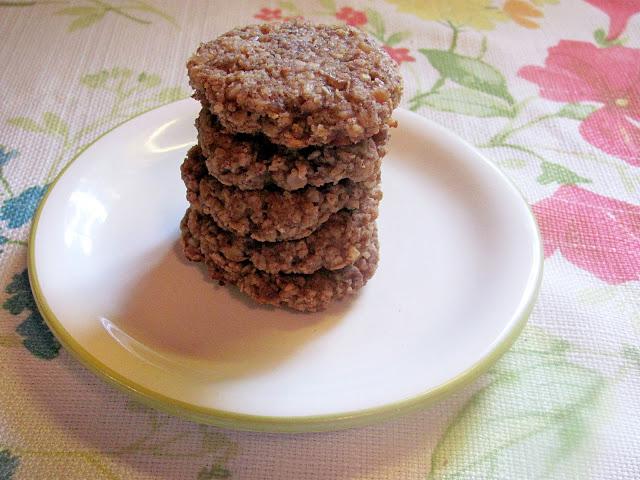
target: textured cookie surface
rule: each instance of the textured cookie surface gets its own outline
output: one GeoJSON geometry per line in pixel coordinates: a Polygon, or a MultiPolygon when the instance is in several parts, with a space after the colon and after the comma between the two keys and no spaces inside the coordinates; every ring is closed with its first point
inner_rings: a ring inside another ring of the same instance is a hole
{"type": "Polygon", "coordinates": [[[379,202],[382,196],[379,186],[379,176],[366,182],[357,183],[346,180],[339,183],[317,187],[310,186],[294,192],[278,190],[257,190],[245,191],[224,185],[206,173],[205,159],[201,154],[200,147],[194,146],[189,152],[181,168],[183,178],[188,189],[187,198],[196,209],[213,217],[219,226],[237,235],[250,237],[259,241],[276,241],[300,239],[309,235],[321,225],[328,220],[331,215],[343,209],[359,209],[364,202],[379,202]]]}
{"type": "Polygon", "coordinates": [[[250,261],[257,269],[270,273],[312,273],[322,268],[329,270],[337,270],[355,262],[377,234],[375,222],[377,215],[377,202],[367,202],[362,209],[351,212],[343,210],[334,214],[317,230],[303,239],[278,242],[258,242],[248,237],[238,236],[219,227],[211,217],[191,208],[186,213],[189,230],[205,232],[212,250],[216,250],[228,260],[237,262],[250,261]]]}
{"type": "Polygon", "coordinates": [[[234,262],[225,257],[217,248],[217,241],[209,236],[209,229],[199,220],[205,217],[196,217],[190,221],[188,211],[181,223],[182,241],[186,257],[191,261],[204,262],[207,266],[212,279],[236,285],[241,291],[260,303],[286,307],[301,311],[311,312],[324,309],[332,302],[354,293],[361,288],[374,275],[378,261],[378,237],[374,237],[354,263],[338,270],[321,269],[311,274],[303,274],[269,273],[259,270],[249,261],[234,262]]]}
{"type": "Polygon", "coordinates": [[[263,133],[275,143],[291,148],[301,148],[311,145],[329,144],[340,145],[359,142],[378,133],[385,124],[391,122],[391,113],[399,103],[402,91],[402,80],[396,64],[367,34],[348,26],[313,25],[301,22],[284,22],[249,26],[232,30],[212,41],[201,45],[187,63],[188,74],[196,97],[208,106],[230,133],[263,133]]]}
{"type": "Polygon", "coordinates": [[[230,134],[224,130],[215,116],[203,108],[196,123],[199,144],[205,157],[208,171],[223,184],[235,186],[243,190],[263,189],[271,184],[288,191],[300,189],[308,185],[319,186],[329,183],[336,183],[346,178],[356,182],[364,180],[379,172],[381,160],[385,153],[384,147],[388,134],[388,127],[383,127],[379,133],[358,143],[342,146],[321,146],[295,150],[273,144],[263,135],[230,134]]]}

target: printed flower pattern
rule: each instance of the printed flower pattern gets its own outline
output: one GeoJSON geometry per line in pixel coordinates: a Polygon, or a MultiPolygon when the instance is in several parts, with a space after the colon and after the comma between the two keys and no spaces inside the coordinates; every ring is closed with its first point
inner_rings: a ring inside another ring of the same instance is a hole
{"type": "Polygon", "coordinates": [[[425,20],[442,21],[450,22],[457,26],[468,26],[478,30],[492,30],[498,22],[504,21],[508,19],[507,15],[497,7],[492,4],[491,0],[433,0],[427,1],[403,0],[386,0],[390,3],[397,5],[399,11],[407,13],[411,13],[425,20]]]}
{"type": "Polygon", "coordinates": [[[5,448],[0,451],[0,478],[4,480],[11,480],[16,472],[17,469],[20,464],[20,458],[12,454],[10,450],[5,448]]]}
{"type": "Polygon", "coordinates": [[[0,1],[0,7],[25,8],[40,6],[47,6],[51,4],[59,4],[66,5],[54,12],[54,16],[62,16],[70,18],[67,30],[70,34],[90,27],[111,16],[130,21],[138,25],[148,26],[153,24],[153,20],[160,18],[178,28],[178,24],[173,16],[159,8],[143,0],[137,0],[133,2],[112,2],[104,0],[89,2],[78,0],[51,1],[47,0],[34,1],[0,1]]]}
{"type": "Polygon", "coordinates": [[[552,256],[558,249],[567,260],[580,268],[588,271],[600,279],[610,284],[618,284],[629,281],[640,280],[640,206],[596,194],[575,185],[564,185],[559,188],[552,197],[543,200],[532,206],[543,237],[545,257],[552,256]]]}
{"type": "Polygon", "coordinates": [[[611,41],[616,39],[623,33],[627,26],[630,17],[640,12],[640,0],[584,0],[606,13],[610,17],[609,31],[606,40],[611,41]]]}
{"type": "MultiPolygon", "coordinates": [[[[468,123],[478,142],[502,168],[520,169],[518,179],[526,194],[554,188],[556,192],[532,206],[544,238],[545,256],[560,260],[567,268],[566,281],[592,290],[613,308],[612,297],[630,311],[640,278],[640,205],[633,204],[640,189],[640,151],[639,62],[638,47],[637,25],[640,0],[563,0],[564,8],[545,9],[561,0],[389,0],[356,3],[332,0],[309,0],[304,2],[278,1],[215,20],[216,32],[232,28],[223,18],[236,18],[235,24],[282,21],[309,15],[311,21],[348,24],[370,33],[395,62],[405,67],[408,105],[455,128],[468,123]],[[577,20],[591,18],[600,27],[592,34],[596,44],[563,41],[550,49],[544,65],[523,67],[519,76],[539,86],[539,98],[529,98],[520,90],[511,66],[540,62],[521,59],[519,45],[533,40],[527,29],[546,28],[535,37],[548,48],[562,38],[590,38],[592,23],[577,20]],[[509,22],[516,28],[491,33],[497,26],[509,22]],[[622,191],[633,203],[612,198],[622,191]],[[575,18],[562,18],[568,9],[575,9],[575,18]],[[601,151],[584,152],[588,142],[601,151]],[[426,22],[412,21],[405,13],[413,14],[426,22]],[[545,26],[544,16],[556,17],[545,26]],[[561,102],[550,108],[546,100],[561,102]],[[620,159],[605,158],[603,151],[620,159]]],[[[583,464],[571,465],[598,420],[598,406],[613,390],[605,372],[617,380],[638,372],[640,350],[623,336],[619,344],[599,345],[589,363],[619,355],[620,371],[583,367],[586,348],[577,340],[552,336],[529,326],[523,337],[489,372],[467,402],[451,415],[432,452],[415,450],[421,458],[431,458],[431,464],[415,475],[432,480],[495,477],[498,471],[511,478],[559,475],[583,464]],[[534,461],[513,454],[525,450],[537,452],[534,461]]],[[[84,95],[93,96],[86,118],[66,117],[66,103],[57,95],[42,112],[9,109],[3,121],[8,134],[0,141],[30,149],[36,134],[50,140],[44,150],[22,152],[0,145],[0,248],[9,267],[17,265],[10,256],[25,246],[26,227],[58,168],[109,127],[150,107],[185,97],[181,87],[163,87],[159,75],[117,68],[84,75],[80,80],[84,95]],[[27,166],[37,160],[49,172],[24,184],[27,166]]],[[[65,448],[52,435],[50,448],[40,445],[36,434],[12,444],[9,436],[0,449],[0,479],[29,478],[47,469],[60,478],[88,469],[111,479],[129,472],[109,470],[115,458],[136,456],[146,467],[163,471],[168,463],[178,476],[201,479],[243,477],[254,464],[228,466],[240,447],[215,429],[185,425],[183,429],[154,411],[133,403],[127,406],[131,438],[116,450],[65,448]]],[[[0,336],[0,348],[14,363],[31,356],[19,373],[32,375],[34,382],[51,375],[61,348],[37,311],[24,265],[7,274],[2,307],[6,310],[0,336]]],[[[90,28],[111,26],[149,35],[160,20],[175,25],[175,20],[154,6],[154,0],[118,2],[78,0],[0,2],[2,9],[33,10],[33,28],[38,29],[34,13],[42,13],[91,43],[90,28]]],[[[599,315],[577,300],[570,305],[585,317],[599,315]]],[[[8,389],[4,394],[9,398],[22,393],[8,389]]],[[[106,47],[94,41],[97,55],[106,47]]],[[[12,48],[10,35],[4,42],[12,48]]]]}
{"type": "Polygon", "coordinates": [[[354,9],[350,7],[344,7],[335,13],[336,18],[343,21],[349,25],[354,26],[360,26],[365,25],[368,21],[367,17],[365,12],[354,9]]]}
{"type": "Polygon", "coordinates": [[[550,48],[544,67],[534,66],[523,67],[518,73],[521,77],[538,85],[542,97],[559,102],[578,102],[589,101],[598,103],[602,106],[586,117],[580,126],[580,133],[588,142],[605,152],[623,159],[632,165],[640,166],[640,129],[637,123],[640,119],[640,50],[619,46],[600,48],[585,42],[563,40],[557,45],[550,48]]]}
{"type": "Polygon", "coordinates": [[[282,19],[282,10],[278,9],[262,8],[258,13],[254,15],[254,19],[255,18],[266,21],[270,21],[282,19]]]}
{"type": "Polygon", "coordinates": [[[1,167],[8,163],[12,159],[17,157],[19,153],[18,151],[14,149],[10,149],[0,145],[0,167],[1,167]]]}
{"type": "Polygon", "coordinates": [[[31,220],[43,195],[46,191],[46,187],[42,186],[34,186],[27,189],[18,196],[5,200],[0,208],[0,220],[6,221],[9,228],[19,228],[31,220]]]}
{"type": "Polygon", "coordinates": [[[406,62],[415,62],[415,58],[410,55],[408,48],[397,48],[391,47],[387,45],[382,46],[382,47],[396,63],[400,65],[401,63],[406,62]]]}
{"type": "Polygon", "coordinates": [[[539,24],[532,20],[532,18],[539,18],[543,16],[542,12],[530,4],[522,0],[507,0],[504,5],[503,10],[513,21],[526,28],[534,29],[539,28],[539,24]]]}

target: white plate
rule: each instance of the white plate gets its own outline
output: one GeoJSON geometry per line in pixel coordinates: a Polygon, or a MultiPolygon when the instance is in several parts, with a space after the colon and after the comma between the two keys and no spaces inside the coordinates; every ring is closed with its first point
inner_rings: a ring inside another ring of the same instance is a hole
{"type": "Polygon", "coordinates": [[[203,267],[185,262],[180,250],[178,225],[187,205],[179,168],[187,148],[195,142],[193,122],[200,106],[190,99],[152,110],[116,128],[91,145],[59,176],[36,215],[30,243],[30,274],[37,302],[49,326],[70,352],[93,370],[156,407],[200,421],[233,428],[278,431],[307,431],[339,428],[367,423],[415,408],[456,389],[484,371],[509,347],[523,326],[535,300],[541,276],[541,248],[536,224],[523,198],[501,172],[467,143],[421,116],[399,109],[395,115],[400,127],[393,132],[383,170],[383,198],[379,221],[381,260],[377,273],[357,297],[335,305],[324,313],[306,314],[259,306],[230,287],[221,287],[207,280],[203,267]]]}

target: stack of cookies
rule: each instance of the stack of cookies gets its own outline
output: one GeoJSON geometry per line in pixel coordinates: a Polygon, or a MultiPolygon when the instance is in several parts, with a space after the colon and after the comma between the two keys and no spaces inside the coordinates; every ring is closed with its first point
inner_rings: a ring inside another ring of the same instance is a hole
{"type": "Polygon", "coordinates": [[[364,33],[348,26],[324,26],[294,21],[237,28],[200,47],[187,63],[190,83],[203,107],[196,122],[199,144],[191,148],[181,168],[190,205],[180,225],[186,258],[206,264],[213,279],[235,285],[258,302],[307,311],[323,310],[328,304],[360,289],[374,273],[378,262],[377,215],[380,198],[380,165],[394,108],[398,105],[402,88],[401,78],[393,61],[364,33]]]}

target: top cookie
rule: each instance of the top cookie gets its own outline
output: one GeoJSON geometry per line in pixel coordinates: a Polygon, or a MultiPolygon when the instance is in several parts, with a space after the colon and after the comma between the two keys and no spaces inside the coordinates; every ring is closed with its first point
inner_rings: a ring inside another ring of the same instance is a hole
{"type": "Polygon", "coordinates": [[[205,103],[230,133],[263,133],[273,142],[293,149],[324,144],[343,145],[359,142],[378,133],[387,124],[391,124],[391,113],[399,103],[402,91],[402,80],[395,63],[367,34],[348,26],[314,25],[302,22],[283,22],[273,24],[253,25],[229,31],[213,41],[202,44],[187,63],[190,82],[195,91],[195,97],[205,103]]]}

